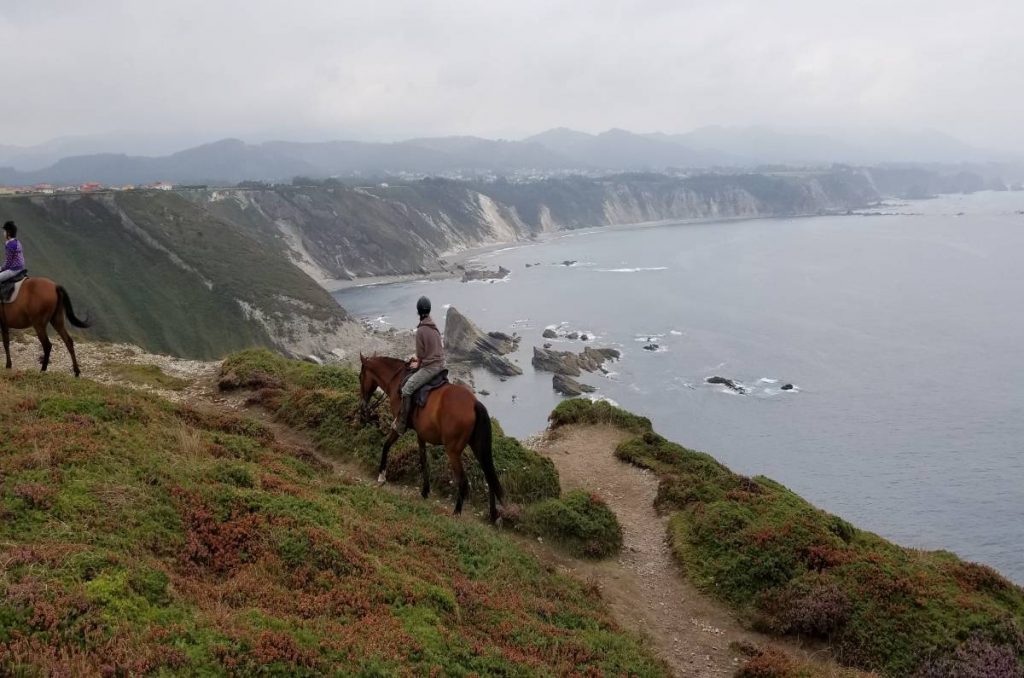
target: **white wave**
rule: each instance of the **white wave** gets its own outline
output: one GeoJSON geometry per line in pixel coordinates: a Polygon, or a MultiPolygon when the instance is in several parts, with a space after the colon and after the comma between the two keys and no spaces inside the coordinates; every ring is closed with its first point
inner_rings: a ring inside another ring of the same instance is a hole
{"type": "Polygon", "coordinates": [[[764,377],[759,379],[759,382],[762,383],[773,384],[778,383],[778,379],[766,378],[768,377],[764,377]]]}
{"type": "Polygon", "coordinates": [[[670,334],[677,336],[682,336],[683,334],[683,332],[676,330],[672,330],[671,329],[670,334]]]}
{"type": "Polygon", "coordinates": [[[627,268],[605,269],[597,269],[598,272],[623,273],[629,273],[646,272],[667,270],[668,267],[660,266],[662,267],[647,267],[627,268]]]}
{"type": "Polygon", "coordinates": [[[606,402],[612,406],[619,407],[618,403],[612,399],[602,395],[592,393],[584,396],[585,398],[594,402],[606,402]]]}

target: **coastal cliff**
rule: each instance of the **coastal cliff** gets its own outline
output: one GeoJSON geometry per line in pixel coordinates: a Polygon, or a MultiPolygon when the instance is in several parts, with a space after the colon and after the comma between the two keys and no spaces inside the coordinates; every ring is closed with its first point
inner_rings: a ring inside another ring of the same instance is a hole
{"type": "Polygon", "coordinates": [[[216,217],[277,238],[293,260],[315,279],[326,280],[402,274],[422,274],[443,269],[445,255],[470,248],[512,242],[555,231],[662,220],[786,216],[843,212],[875,202],[881,197],[866,174],[859,170],[785,175],[701,175],[684,178],[655,174],[629,174],[597,179],[574,177],[528,182],[473,183],[431,179],[408,183],[353,186],[331,181],[299,185],[183,192],[191,201],[216,217]]]}
{"type": "MultiPolygon", "coordinates": [[[[844,213],[879,201],[892,186],[900,191],[928,176],[845,167],[826,171],[791,171],[761,174],[701,174],[683,177],[654,174],[624,174],[597,178],[571,177],[526,181],[467,182],[438,179],[359,185],[333,180],[302,180],[293,185],[250,184],[231,188],[185,188],[169,191],[139,190],[4,197],[0,201],[0,215],[20,223],[32,273],[58,279],[84,309],[94,310],[94,338],[132,342],[149,350],[207,359],[251,345],[270,346],[297,356],[325,356],[351,343],[361,331],[324,288],[332,281],[391,275],[420,275],[451,269],[448,256],[471,248],[527,240],[548,233],[572,229],[665,220],[773,217],[844,213]]],[[[925,190],[957,188],[948,184],[923,184],[925,190]]]]}

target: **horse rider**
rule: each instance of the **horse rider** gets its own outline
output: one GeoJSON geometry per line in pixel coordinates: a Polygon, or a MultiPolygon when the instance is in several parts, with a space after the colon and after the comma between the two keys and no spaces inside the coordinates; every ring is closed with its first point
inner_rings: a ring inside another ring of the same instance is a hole
{"type": "Polygon", "coordinates": [[[417,301],[416,308],[420,319],[415,334],[416,354],[409,359],[409,367],[416,371],[410,376],[401,389],[402,400],[401,409],[392,426],[400,436],[406,429],[411,406],[412,397],[419,388],[428,383],[445,368],[446,361],[440,332],[430,316],[431,302],[427,297],[423,296],[417,301]]]}
{"type": "Polygon", "coordinates": [[[26,268],[23,251],[20,243],[17,238],[17,225],[12,221],[8,221],[3,224],[3,229],[5,233],[5,260],[3,265],[0,269],[0,283],[14,277],[20,273],[26,268]]]}

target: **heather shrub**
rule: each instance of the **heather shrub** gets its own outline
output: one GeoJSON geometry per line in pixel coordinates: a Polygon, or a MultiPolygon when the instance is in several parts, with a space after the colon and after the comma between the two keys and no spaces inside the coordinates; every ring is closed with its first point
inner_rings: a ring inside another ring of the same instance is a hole
{"type": "Polygon", "coordinates": [[[526,506],[520,528],[529,533],[550,539],[560,544],[575,555],[591,558],[601,558],[616,554],[622,549],[622,530],[615,515],[599,496],[583,490],[577,490],[558,498],[548,499],[526,506]]]}

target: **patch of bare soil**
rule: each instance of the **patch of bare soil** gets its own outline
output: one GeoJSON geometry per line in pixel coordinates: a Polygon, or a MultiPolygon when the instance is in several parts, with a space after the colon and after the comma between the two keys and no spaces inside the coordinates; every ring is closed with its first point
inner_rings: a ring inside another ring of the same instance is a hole
{"type": "Polygon", "coordinates": [[[740,665],[740,655],[728,647],[732,641],[763,643],[765,639],[744,629],[727,609],[700,592],[683,578],[666,545],[667,518],[658,515],[653,506],[659,482],[652,473],[620,461],[614,457],[614,448],[629,435],[609,425],[561,428],[536,442],[535,449],[552,459],[559,472],[563,490],[584,489],[597,493],[615,513],[622,527],[624,541],[623,552],[617,560],[583,561],[564,557],[558,558],[559,565],[577,576],[594,581],[621,625],[649,636],[659,653],[679,676],[731,676],[740,665]]]}
{"type": "MultiPolygon", "coordinates": [[[[188,402],[208,392],[212,387],[221,363],[183,359],[165,355],[149,354],[136,345],[77,341],[75,347],[82,376],[106,384],[118,385],[151,392],[174,402],[188,402]],[[187,382],[179,388],[167,388],[127,378],[111,369],[110,365],[156,366],[164,375],[187,382]]],[[[39,370],[42,350],[33,331],[12,331],[11,350],[13,368],[17,370],[39,370]]],[[[60,337],[51,331],[52,350],[48,371],[70,373],[72,369],[70,356],[60,337]]]]}

